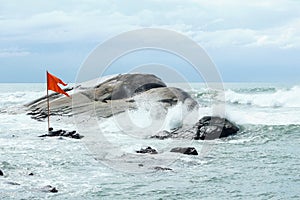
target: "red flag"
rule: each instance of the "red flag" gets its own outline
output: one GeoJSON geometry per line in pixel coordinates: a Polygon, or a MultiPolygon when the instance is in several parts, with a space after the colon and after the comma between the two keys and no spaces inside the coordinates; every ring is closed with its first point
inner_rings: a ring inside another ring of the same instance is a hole
{"type": "Polygon", "coordinates": [[[51,74],[47,71],[47,89],[56,92],[63,94],[69,97],[70,97],[67,93],[58,86],[58,84],[61,84],[65,86],[68,84],[66,84],[60,79],[51,74]]]}

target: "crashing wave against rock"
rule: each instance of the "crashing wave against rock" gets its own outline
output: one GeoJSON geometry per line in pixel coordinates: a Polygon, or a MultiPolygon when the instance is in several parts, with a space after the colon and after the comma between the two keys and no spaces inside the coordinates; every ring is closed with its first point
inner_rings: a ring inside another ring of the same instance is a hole
{"type": "MultiPolygon", "coordinates": [[[[169,108],[178,105],[184,105],[188,113],[198,109],[198,103],[186,92],[179,88],[169,87],[157,76],[150,74],[121,74],[100,78],[102,79],[89,81],[76,86],[73,88],[68,88],[64,91],[71,91],[72,99],[57,93],[49,94],[50,108],[50,115],[63,116],[69,116],[82,115],[89,116],[96,115],[97,118],[108,118],[114,115],[118,115],[126,111],[139,109],[140,102],[151,102],[152,107],[156,108],[155,118],[161,119],[160,113],[166,114],[169,108]]],[[[221,137],[226,137],[236,133],[239,129],[234,124],[223,118],[211,117],[205,117],[192,127],[186,127],[178,126],[173,132],[164,131],[152,136],[152,138],[162,139],[171,138],[183,138],[200,140],[207,139],[213,139],[221,137]]],[[[45,96],[26,104],[28,113],[34,119],[42,121],[47,117],[47,97],[45,96]]]]}

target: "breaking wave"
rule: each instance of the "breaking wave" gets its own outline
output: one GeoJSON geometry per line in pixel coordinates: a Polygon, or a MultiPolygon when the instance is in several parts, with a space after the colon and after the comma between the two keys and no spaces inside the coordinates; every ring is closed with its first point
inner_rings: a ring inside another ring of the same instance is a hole
{"type": "Polygon", "coordinates": [[[261,107],[281,107],[296,108],[300,107],[300,87],[298,86],[294,86],[293,88],[287,89],[269,90],[262,92],[256,92],[246,93],[236,92],[232,90],[227,90],[225,93],[226,102],[229,103],[235,104],[250,105],[261,107]]]}

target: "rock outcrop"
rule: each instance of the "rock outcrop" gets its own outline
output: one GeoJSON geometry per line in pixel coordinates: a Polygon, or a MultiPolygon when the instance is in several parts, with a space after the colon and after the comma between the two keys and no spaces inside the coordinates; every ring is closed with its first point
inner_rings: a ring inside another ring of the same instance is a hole
{"type": "MultiPolygon", "coordinates": [[[[138,105],[137,101],[150,101],[162,105],[163,108],[167,108],[181,102],[185,104],[191,110],[197,107],[197,102],[186,92],[178,88],[167,87],[165,83],[159,78],[151,74],[125,74],[119,75],[105,77],[101,79],[87,82],[78,85],[73,88],[68,88],[64,90],[70,92],[72,99],[57,93],[49,94],[50,108],[50,115],[63,116],[71,116],[85,113],[90,114],[91,110],[96,113],[97,117],[107,118],[113,115],[124,112],[129,109],[137,109],[138,105]]],[[[42,121],[48,116],[47,109],[47,97],[44,96],[25,105],[27,109],[27,114],[31,116],[34,119],[42,121]]]]}
{"type": "MultiPolygon", "coordinates": [[[[99,118],[106,118],[123,113],[126,111],[139,109],[141,105],[149,104],[151,106],[146,110],[151,110],[151,115],[156,120],[164,119],[168,112],[168,108],[172,107],[180,103],[184,106],[187,112],[183,113],[184,117],[198,108],[198,103],[186,92],[181,89],[172,87],[167,87],[165,83],[159,78],[151,74],[124,74],[105,77],[98,80],[89,81],[70,88],[64,89],[72,95],[72,99],[60,94],[54,93],[49,96],[50,106],[50,115],[63,116],[71,116],[80,115],[91,116],[99,118]]],[[[239,129],[235,124],[224,118],[207,116],[202,118],[194,125],[185,126],[176,122],[174,127],[170,127],[171,131],[163,131],[151,136],[151,138],[162,139],[172,138],[185,139],[208,140],[225,137],[235,134],[239,129]]],[[[27,113],[34,119],[43,121],[48,116],[47,109],[47,98],[45,96],[31,102],[26,105],[27,113]]],[[[41,136],[65,136],[80,139],[82,136],[73,132],[57,131],[41,136]]],[[[193,118],[193,121],[197,119],[193,118]]]]}
{"type": "Polygon", "coordinates": [[[196,135],[194,139],[199,140],[205,140],[203,139],[209,140],[219,138],[227,137],[231,135],[236,134],[239,130],[239,128],[227,119],[224,118],[207,116],[202,118],[201,118],[197,124],[196,123],[197,129],[196,135]]]}
{"type": "Polygon", "coordinates": [[[232,122],[225,118],[210,116],[206,116],[202,118],[192,127],[187,127],[178,129],[171,131],[170,132],[165,130],[157,133],[157,134],[150,136],[150,138],[154,138],[163,140],[169,138],[180,139],[209,140],[226,137],[236,134],[239,130],[239,127],[232,122]]]}

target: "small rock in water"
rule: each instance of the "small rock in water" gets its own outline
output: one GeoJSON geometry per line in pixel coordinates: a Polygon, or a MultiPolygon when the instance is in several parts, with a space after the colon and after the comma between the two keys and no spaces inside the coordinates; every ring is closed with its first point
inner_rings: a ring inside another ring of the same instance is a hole
{"type": "Polygon", "coordinates": [[[4,176],[4,174],[2,170],[0,170],[0,176],[4,176]]]}
{"type": "Polygon", "coordinates": [[[150,136],[150,138],[153,138],[163,140],[171,137],[171,133],[165,130],[164,130],[160,132],[159,132],[155,135],[150,136]]]}
{"type": "Polygon", "coordinates": [[[50,185],[48,185],[44,187],[41,189],[43,192],[57,193],[58,191],[56,188],[50,185]]]}
{"type": "Polygon", "coordinates": [[[148,147],[144,149],[142,147],[141,150],[137,151],[136,152],[136,153],[140,153],[145,154],[146,153],[153,154],[157,154],[157,151],[149,146],[148,147]]]}
{"type": "Polygon", "coordinates": [[[178,147],[171,149],[170,153],[171,152],[173,152],[180,153],[190,155],[198,155],[198,154],[197,150],[193,147],[178,147]]]}
{"type": "Polygon", "coordinates": [[[41,135],[38,137],[53,137],[57,136],[62,137],[67,137],[76,139],[80,139],[84,137],[84,136],[81,135],[74,130],[75,131],[69,131],[71,132],[64,130],[60,130],[62,129],[55,131],[54,132],[52,127],[50,128],[49,129],[48,134],[41,135]]]}
{"type": "Polygon", "coordinates": [[[54,187],[50,190],[48,191],[52,193],[57,193],[59,191],[54,187]]]}
{"type": "Polygon", "coordinates": [[[4,183],[7,183],[5,184],[14,185],[20,185],[20,184],[16,182],[9,181],[4,183]]]}
{"type": "Polygon", "coordinates": [[[158,166],[154,167],[155,170],[166,171],[171,171],[172,169],[167,167],[163,167],[158,166]]]}

